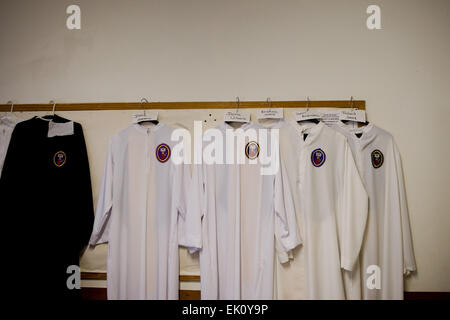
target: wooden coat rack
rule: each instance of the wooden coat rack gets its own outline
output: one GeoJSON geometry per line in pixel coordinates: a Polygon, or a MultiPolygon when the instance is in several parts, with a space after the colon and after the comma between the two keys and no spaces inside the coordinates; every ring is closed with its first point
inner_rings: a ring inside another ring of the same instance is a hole
{"type": "MultiPolygon", "coordinates": [[[[143,103],[139,102],[97,103],[57,103],[55,111],[90,111],[113,110],[131,110],[148,109],[167,110],[190,109],[232,109],[236,108],[236,101],[206,102],[155,102],[143,103]]],[[[311,100],[309,101],[270,101],[270,108],[306,108],[307,106],[310,108],[357,108],[365,111],[365,100],[329,100],[317,101],[311,100]]],[[[52,111],[53,103],[47,104],[14,104],[13,112],[52,111]]],[[[268,108],[269,104],[268,101],[239,101],[239,108],[243,109],[248,108],[268,108]]],[[[0,112],[9,112],[11,109],[11,104],[0,104],[0,112]]]]}

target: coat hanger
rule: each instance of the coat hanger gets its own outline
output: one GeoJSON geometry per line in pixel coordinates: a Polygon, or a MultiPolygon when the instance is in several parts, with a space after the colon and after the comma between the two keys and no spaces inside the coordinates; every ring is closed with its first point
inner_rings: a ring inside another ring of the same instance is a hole
{"type": "Polygon", "coordinates": [[[146,98],[142,98],[141,101],[141,105],[143,108],[143,115],[146,116],[146,110],[144,106],[144,103],[148,103],[148,100],[146,98]]]}
{"type": "MultiPolygon", "coordinates": [[[[349,122],[359,123],[363,125],[368,125],[369,123],[368,121],[364,121],[350,120],[340,120],[341,122],[345,124],[349,122]]],[[[354,108],[354,103],[353,96],[350,97],[349,108],[355,111],[359,109],[355,107],[354,108]]]]}
{"type": "Polygon", "coordinates": [[[235,114],[232,113],[234,112],[227,111],[225,109],[224,116],[224,123],[230,124],[232,123],[236,123],[236,125],[240,126],[246,123],[250,122],[250,115],[246,113],[241,113],[239,111],[240,105],[240,101],[239,97],[236,97],[236,107],[235,114]]]}
{"type": "Polygon", "coordinates": [[[51,121],[55,119],[55,117],[58,117],[55,114],[56,106],[56,102],[54,100],[50,100],[49,104],[53,104],[52,110],[52,114],[43,116],[42,117],[38,117],[40,118],[47,121],[51,121]]]}
{"type": "Polygon", "coordinates": [[[258,121],[262,123],[273,124],[277,122],[278,122],[284,118],[283,109],[281,108],[273,110],[272,109],[272,102],[270,97],[269,96],[266,100],[267,105],[267,109],[263,108],[258,110],[257,117],[258,121]]]}
{"type": "MultiPolygon", "coordinates": [[[[236,103],[235,101],[236,108],[235,112],[237,113],[239,112],[240,100],[238,96],[236,98],[236,103]]],[[[224,121],[226,123],[231,123],[234,122],[230,120],[229,122],[226,118],[224,121]]]]}
{"type": "Polygon", "coordinates": [[[157,119],[157,113],[156,116],[154,118],[151,116],[147,117],[145,105],[146,102],[148,105],[149,101],[145,98],[142,98],[141,101],[141,106],[143,110],[143,114],[140,119],[139,117],[136,123],[140,124],[145,122],[152,123],[155,125],[156,125],[160,122],[157,119]]]}
{"type": "Polygon", "coordinates": [[[16,115],[15,116],[13,112],[14,108],[14,104],[13,101],[9,100],[11,101],[9,101],[6,103],[11,105],[10,112],[9,112],[4,115],[0,117],[0,119],[8,119],[8,118],[13,120],[15,119],[19,119],[16,115]]]}
{"type": "MultiPolygon", "coordinates": [[[[316,124],[318,124],[320,122],[320,118],[318,117],[316,118],[311,118],[307,120],[298,120],[297,123],[302,123],[300,122],[307,121],[312,122],[316,124]]],[[[309,95],[307,98],[306,110],[307,108],[306,113],[308,113],[310,109],[309,107],[310,103],[309,95]]]]}
{"type": "Polygon", "coordinates": [[[276,108],[272,111],[272,101],[270,97],[269,96],[266,100],[268,107],[267,109],[260,109],[257,115],[257,119],[261,121],[267,122],[270,126],[284,119],[284,109],[282,108],[276,108]]]}
{"type": "Polygon", "coordinates": [[[9,101],[6,103],[11,105],[10,111],[9,113],[4,115],[2,118],[4,117],[11,116],[13,115],[13,111],[14,105],[13,101],[9,100],[11,101],[9,101]]]}

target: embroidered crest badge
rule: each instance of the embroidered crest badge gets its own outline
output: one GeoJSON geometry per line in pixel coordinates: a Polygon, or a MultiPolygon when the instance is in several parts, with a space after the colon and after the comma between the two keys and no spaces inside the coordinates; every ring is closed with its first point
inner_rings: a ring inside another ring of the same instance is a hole
{"type": "Polygon", "coordinates": [[[56,167],[62,167],[66,162],[67,157],[66,156],[65,152],[61,151],[57,151],[59,152],[56,152],[53,158],[53,162],[56,167]]]}
{"type": "Polygon", "coordinates": [[[319,167],[323,165],[326,159],[326,155],[324,151],[323,150],[319,148],[320,149],[315,149],[311,154],[311,159],[312,163],[315,167],[319,167]]]}
{"type": "Polygon", "coordinates": [[[253,160],[257,158],[259,156],[260,148],[258,143],[254,141],[248,142],[245,148],[245,153],[248,159],[253,160]]]}
{"type": "Polygon", "coordinates": [[[167,144],[163,143],[157,146],[155,154],[156,154],[156,158],[162,163],[164,163],[169,159],[171,154],[171,150],[169,146],[167,144]]]}
{"type": "Polygon", "coordinates": [[[383,153],[380,150],[376,149],[377,150],[372,151],[371,156],[371,161],[374,168],[379,168],[383,165],[384,159],[383,153]]]}

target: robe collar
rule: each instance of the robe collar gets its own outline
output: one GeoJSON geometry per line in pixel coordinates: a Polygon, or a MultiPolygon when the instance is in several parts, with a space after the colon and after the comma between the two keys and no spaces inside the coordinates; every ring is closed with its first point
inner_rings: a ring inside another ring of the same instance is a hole
{"type": "MultiPolygon", "coordinates": [[[[266,122],[258,121],[257,124],[263,128],[270,129],[279,129],[286,124],[286,120],[282,119],[273,119],[273,121],[266,122]]],[[[270,120],[272,120],[271,118],[270,120]]]]}
{"type": "Polygon", "coordinates": [[[55,114],[51,119],[43,119],[39,117],[35,116],[31,119],[36,120],[37,120],[47,124],[51,121],[57,123],[65,123],[70,121],[70,120],[59,116],[55,114]]]}
{"type": "Polygon", "coordinates": [[[156,125],[149,127],[145,127],[137,123],[133,124],[133,127],[138,131],[142,133],[147,134],[151,132],[154,132],[163,126],[164,125],[160,122],[159,121],[156,125]]]}
{"type": "Polygon", "coordinates": [[[239,129],[241,129],[245,131],[247,129],[253,125],[255,125],[255,123],[250,122],[244,123],[240,126],[236,128],[235,128],[228,123],[227,122],[223,122],[222,125],[221,125],[224,130],[229,129],[233,130],[233,132],[239,129]]]}
{"type": "Polygon", "coordinates": [[[301,125],[294,121],[292,124],[294,127],[297,133],[300,137],[300,145],[305,146],[312,144],[319,136],[321,133],[325,125],[321,120],[318,124],[313,124],[312,126],[302,125],[301,125]],[[305,140],[303,137],[303,133],[304,134],[306,133],[308,134],[305,140]]]}
{"type": "Polygon", "coordinates": [[[354,141],[360,150],[362,150],[372,142],[376,138],[376,134],[374,129],[374,125],[371,123],[363,127],[357,128],[352,128],[345,124],[339,121],[338,125],[344,130],[350,133],[350,136],[354,141]],[[363,134],[359,138],[355,135],[359,133],[363,134]]]}

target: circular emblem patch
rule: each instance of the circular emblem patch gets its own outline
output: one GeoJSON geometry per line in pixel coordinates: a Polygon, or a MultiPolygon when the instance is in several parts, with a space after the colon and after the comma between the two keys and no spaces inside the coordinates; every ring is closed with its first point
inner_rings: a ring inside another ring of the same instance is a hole
{"type": "Polygon", "coordinates": [[[323,150],[319,148],[320,149],[315,149],[311,154],[311,159],[312,163],[315,167],[319,167],[323,165],[326,159],[326,156],[324,151],[323,150]]]}
{"type": "Polygon", "coordinates": [[[257,158],[259,156],[260,148],[258,143],[254,141],[248,142],[245,148],[245,153],[248,159],[253,160],[257,158]]]}
{"type": "Polygon", "coordinates": [[[163,163],[167,161],[170,157],[171,151],[170,147],[167,144],[163,143],[159,145],[158,145],[155,152],[156,156],[157,160],[163,163]]]}
{"type": "Polygon", "coordinates": [[[382,165],[384,161],[384,157],[381,151],[377,149],[373,151],[372,151],[371,155],[371,159],[373,167],[376,168],[380,168],[382,165]]]}
{"type": "Polygon", "coordinates": [[[62,167],[66,162],[66,157],[67,159],[65,152],[61,151],[57,151],[59,152],[56,152],[53,158],[53,162],[55,166],[60,167],[62,167]]]}

